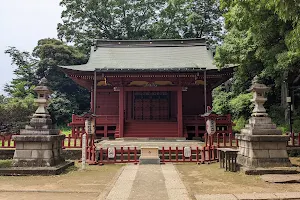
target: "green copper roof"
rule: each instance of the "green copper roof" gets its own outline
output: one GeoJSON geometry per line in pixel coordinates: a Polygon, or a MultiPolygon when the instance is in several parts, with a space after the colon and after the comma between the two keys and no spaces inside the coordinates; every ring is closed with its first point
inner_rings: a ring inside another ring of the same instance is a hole
{"type": "Polygon", "coordinates": [[[96,70],[105,71],[149,71],[170,71],[168,70],[177,71],[193,70],[201,68],[212,69],[218,69],[213,63],[213,58],[212,54],[208,49],[204,39],[183,39],[181,40],[96,40],[93,47],[91,48],[91,52],[89,60],[86,64],[69,66],[59,66],[63,68],[81,71],[92,71],[96,70]]]}

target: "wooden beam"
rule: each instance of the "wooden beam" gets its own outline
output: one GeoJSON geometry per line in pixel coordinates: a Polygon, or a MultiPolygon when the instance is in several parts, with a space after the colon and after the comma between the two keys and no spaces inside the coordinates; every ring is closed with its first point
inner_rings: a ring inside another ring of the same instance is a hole
{"type": "Polygon", "coordinates": [[[96,108],[97,104],[96,102],[97,98],[96,100],[97,94],[96,96],[97,92],[97,73],[95,69],[94,74],[94,82],[93,93],[94,91],[93,96],[93,109],[94,107],[93,112],[96,116],[96,110],[97,110],[96,108]]]}
{"type": "Polygon", "coordinates": [[[119,89],[119,137],[124,137],[124,98],[125,100],[124,95],[124,89],[125,88],[121,87],[119,89]]]}
{"type": "Polygon", "coordinates": [[[183,119],[182,102],[182,87],[177,87],[177,114],[178,130],[178,137],[183,137],[183,119]]]}

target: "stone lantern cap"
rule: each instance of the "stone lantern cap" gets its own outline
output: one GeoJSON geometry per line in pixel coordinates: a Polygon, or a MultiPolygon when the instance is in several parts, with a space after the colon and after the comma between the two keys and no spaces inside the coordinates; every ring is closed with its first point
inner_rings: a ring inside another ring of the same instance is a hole
{"type": "Polygon", "coordinates": [[[267,115],[266,110],[263,105],[267,100],[266,96],[265,98],[265,94],[268,90],[269,92],[270,87],[268,87],[264,84],[258,83],[258,76],[255,76],[252,82],[252,85],[248,91],[254,92],[253,93],[253,97],[250,101],[254,103],[254,108],[252,112],[252,116],[268,116],[268,113],[267,115]]]}
{"type": "Polygon", "coordinates": [[[38,98],[34,100],[38,105],[37,109],[33,115],[31,120],[30,121],[30,125],[26,125],[25,129],[22,129],[20,133],[22,135],[56,135],[60,132],[58,130],[54,129],[55,126],[53,125],[48,111],[47,108],[49,101],[49,96],[52,92],[46,85],[48,81],[47,80],[46,78],[42,78],[37,87],[33,90],[38,94],[38,98]]]}
{"type": "Polygon", "coordinates": [[[38,85],[39,86],[36,86],[33,90],[38,94],[42,94],[40,93],[47,94],[52,94],[52,92],[47,86],[48,81],[47,80],[44,76],[40,81],[38,85]]]}

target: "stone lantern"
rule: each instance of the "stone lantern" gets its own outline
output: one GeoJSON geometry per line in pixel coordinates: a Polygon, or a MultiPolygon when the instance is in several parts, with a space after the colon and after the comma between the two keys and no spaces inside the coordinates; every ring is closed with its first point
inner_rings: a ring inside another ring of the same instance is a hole
{"type": "Polygon", "coordinates": [[[16,144],[16,148],[13,159],[13,166],[21,168],[26,172],[26,168],[39,167],[40,172],[39,173],[43,174],[43,169],[45,173],[51,173],[51,169],[54,175],[62,168],[64,168],[71,164],[64,161],[64,159],[61,155],[62,151],[62,143],[65,137],[64,135],[59,135],[59,130],[55,128],[53,124],[48,111],[47,106],[49,102],[49,95],[51,94],[51,90],[46,86],[47,82],[46,78],[42,78],[38,86],[33,90],[38,94],[38,98],[34,100],[38,105],[38,107],[30,121],[29,125],[26,125],[24,129],[20,131],[20,135],[13,136],[13,140],[14,140],[16,144]]]}
{"type": "Polygon", "coordinates": [[[255,77],[249,90],[253,93],[253,97],[251,101],[254,103],[254,108],[250,119],[248,124],[241,131],[241,133],[236,135],[239,143],[239,153],[237,158],[237,162],[246,169],[260,168],[281,167],[286,167],[291,166],[288,156],[286,148],[287,143],[289,140],[289,136],[282,135],[282,132],[276,128],[276,125],[272,123],[271,119],[266,112],[266,110],[263,105],[267,100],[265,94],[270,88],[265,85],[258,82],[257,77],[255,77]]]}

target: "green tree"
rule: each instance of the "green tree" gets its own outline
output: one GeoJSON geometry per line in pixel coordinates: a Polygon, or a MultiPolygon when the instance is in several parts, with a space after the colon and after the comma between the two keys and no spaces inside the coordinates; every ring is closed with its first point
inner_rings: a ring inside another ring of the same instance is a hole
{"type": "MultiPolygon", "coordinates": [[[[277,105],[282,104],[282,99],[278,98],[284,90],[281,90],[284,80],[291,86],[294,80],[299,74],[300,55],[299,52],[300,47],[298,37],[299,39],[299,5],[296,1],[264,0],[235,1],[227,0],[220,0],[221,7],[225,12],[225,27],[227,31],[223,44],[217,48],[215,59],[217,64],[220,68],[225,67],[228,63],[233,64],[237,64],[236,71],[231,82],[232,83],[230,91],[233,98],[244,92],[250,86],[252,78],[256,75],[259,75],[261,81],[272,87],[272,92],[268,93],[269,99],[267,103],[267,108],[277,105]]],[[[279,116],[277,112],[277,117],[284,117],[284,114],[279,116]]]]}
{"type": "MultiPolygon", "coordinates": [[[[60,70],[58,66],[61,65],[73,65],[85,63],[87,60],[85,55],[72,46],[67,45],[60,41],[55,39],[43,39],[38,41],[38,45],[34,49],[32,54],[25,52],[20,52],[15,47],[11,48],[6,51],[11,57],[17,69],[13,72],[18,76],[6,87],[6,90],[13,100],[26,98],[35,94],[33,89],[42,77],[46,77],[49,83],[49,87],[55,92],[53,96],[53,104],[49,110],[56,117],[53,117],[58,124],[66,124],[66,122],[70,120],[72,112],[79,113],[87,111],[90,105],[89,98],[90,97],[89,93],[86,89],[82,88],[75,83],[60,70]]],[[[11,103],[10,99],[7,104],[11,103]]],[[[24,115],[25,119],[28,115],[24,115]]],[[[14,119],[17,121],[20,119],[14,119]]]]}
{"type": "Polygon", "coordinates": [[[63,23],[58,24],[58,37],[68,42],[73,42],[78,46],[88,49],[93,39],[140,39],[163,38],[175,38],[202,37],[206,36],[213,41],[221,39],[222,31],[222,20],[220,19],[221,13],[219,9],[217,0],[170,0],[168,1],[158,0],[96,0],[84,1],[62,0],[60,4],[66,9],[62,12],[62,17],[63,23]]]}
{"type": "Polygon", "coordinates": [[[22,52],[18,50],[14,47],[10,47],[4,52],[7,54],[11,57],[12,62],[12,66],[13,65],[18,67],[13,72],[16,77],[17,78],[13,78],[12,82],[10,84],[6,84],[4,90],[6,92],[13,97],[24,98],[28,95],[34,93],[32,89],[37,83],[37,81],[35,73],[36,68],[37,60],[32,57],[29,52],[22,52]]]}

